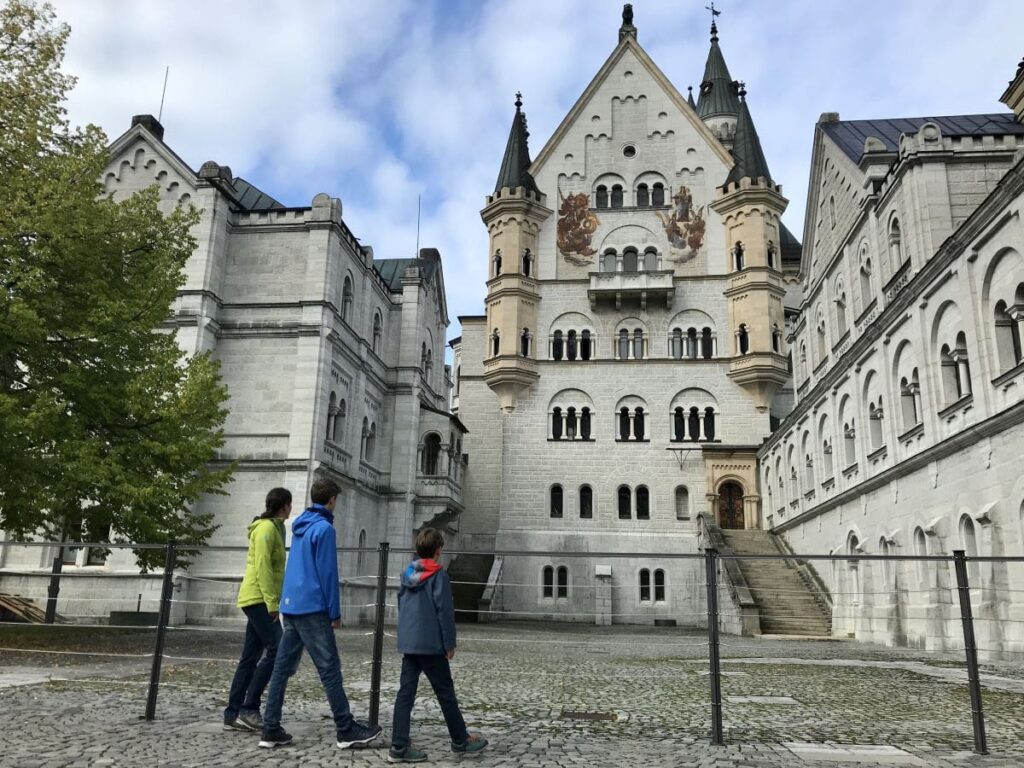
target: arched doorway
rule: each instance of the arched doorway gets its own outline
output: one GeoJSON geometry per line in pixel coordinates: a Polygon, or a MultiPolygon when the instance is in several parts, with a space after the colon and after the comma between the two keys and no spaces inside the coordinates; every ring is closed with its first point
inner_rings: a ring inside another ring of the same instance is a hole
{"type": "Polygon", "coordinates": [[[724,529],[744,529],[745,525],[744,511],[743,490],[739,484],[731,481],[722,484],[719,488],[718,510],[719,526],[724,529]]]}

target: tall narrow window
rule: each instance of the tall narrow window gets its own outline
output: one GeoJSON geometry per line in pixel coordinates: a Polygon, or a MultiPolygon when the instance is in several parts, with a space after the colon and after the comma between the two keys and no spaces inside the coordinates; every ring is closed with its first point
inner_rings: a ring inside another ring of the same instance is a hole
{"type": "Polygon", "coordinates": [[[647,486],[639,486],[636,490],[636,516],[638,520],[650,520],[650,494],[647,486]]]}
{"type": "Polygon", "coordinates": [[[618,427],[618,440],[629,440],[631,435],[630,426],[630,415],[628,407],[622,407],[619,412],[618,427]]]}
{"type": "Polygon", "coordinates": [[[562,439],[563,433],[563,426],[562,409],[559,407],[554,407],[552,414],[552,428],[551,430],[552,438],[556,440],[562,439]]]}
{"type": "Polygon", "coordinates": [[[629,358],[629,350],[630,344],[629,333],[627,329],[620,329],[618,337],[618,359],[625,360],[629,358]]]}
{"type": "Polygon", "coordinates": [[[592,342],[591,333],[588,329],[581,332],[580,343],[580,356],[581,360],[587,361],[591,359],[592,342]]]}
{"type": "Polygon", "coordinates": [[[639,360],[644,358],[644,342],[643,331],[640,329],[635,329],[633,337],[633,355],[635,359],[639,360]]]}
{"type": "Polygon", "coordinates": [[[650,602],[651,598],[650,572],[649,569],[641,569],[639,576],[639,598],[641,602],[650,602]]]}
{"type": "Polygon", "coordinates": [[[550,492],[550,517],[555,518],[563,518],[563,489],[561,485],[557,484],[551,487],[550,492]]]}
{"type": "Polygon", "coordinates": [[[372,351],[379,356],[381,352],[382,330],[382,321],[379,313],[375,313],[373,324],[372,339],[372,351]]]}
{"type": "Polygon", "coordinates": [[[732,249],[732,253],[734,261],[734,269],[741,272],[744,268],[744,247],[741,241],[737,241],[732,249]]]}
{"type": "Polygon", "coordinates": [[[714,347],[711,328],[707,327],[703,327],[701,334],[702,355],[704,359],[711,359],[713,356],[713,345],[714,347]]]}
{"type": "Polygon", "coordinates": [[[707,407],[704,412],[704,432],[705,438],[709,441],[715,441],[716,428],[715,413],[713,407],[707,407]]]}
{"type": "Polygon", "coordinates": [[[860,268],[859,274],[861,298],[861,309],[862,313],[866,309],[873,299],[871,285],[871,262],[869,258],[864,260],[860,268]]]}
{"type": "Polygon", "coordinates": [[[698,354],[697,333],[697,329],[692,327],[687,330],[687,357],[692,358],[697,358],[698,354]]]}
{"type": "Polygon", "coordinates": [[[959,393],[961,397],[972,394],[972,388],[970,366],[965,333],[961,331],[956,336],[956,346],[954,352],[954,357],[957,368],[959,393]]]}
{"type": "Polygon", "coordinates": [[[683,407],[676,407],[673,412],[673,441],[680,442],[685,439],[686,423],[686,419],[683,407]]]}
{"type": "Polygon", "coordinates": [[[601,185],[596,188],[595,198],[596,208],[602,209],[607,208],[609,203],[607,186],[601,185]]]}
{"type": "Polygon", "coordinates": [[[637,192],[636,205],[639,207],[647,207],[650,203],[648,186],[645,184],[640,184],[637,188],[637,192]]]}
{"type": "Polygon", "coordinates": [[[439,435],[432,433],[425,438],[423,449],[421,467],[421,472],[425,475],[437,475],[439,468],[439,460],[441,453],[441,440],[439,435]]]}
{"type": "Polygon", "coordinates": [[[846,294],[844,290],[840,290],[839,294],[836,301],[837,333],[839,338],[843,337],[847,330],[846,301],[846,294]]]}
{"type": "Polygon", "coordinates": [[[817,352],[818,354],[817,365],[824,361],[827,355],[826,327],[824,319],[819,317],[817,328],[817,352]]]}
{"type": "Polygon", "coordinates": [[[745,324],[741,324],[737,335],[738,337],[738,344],[739,354],[747,354],[749,347],[749,337],[747,327],[745,324]]]}
{"type": "Polygon", "coordinates": [[[593,518],[593,489],[588,485],[584,485],[580,487],[579,496],[579,516],[583,519],[589,519],[593,518]]]}
{"type": "Polygon", "coordinates": [[[889,234],[890,266],[892,272],[897,271],[902,264],[903,260],[901,229],[898,219],[894,217],[891,222],[889,234]]]}
{"type": "Polygon", "coordinates": [[[567,567],[561,565],[557,570],[557,598],[567,598],[568,594],[568,574],[567,567]]]}
{"type": "Polygon", "coordinates": [[[913,368],[910,379],[903,377],[900,383],[900,402],[903,422],[902,427],[907,430],[918,424],[920,420],[917,404],[917,397],[919,389],[917,368],[913,368]]]}
{"type": "Polygon", "coordinates": [[[848,467],[856,463],[856,454],[855,439],[856,433],[853,421],[844,424],[844,444],[845,462],[848,467]]]}
{"type": "Polygon", "coordinates": [[[772,350],[776,353],[781,353],[781,332],[777,324],[773,324],[772,331],[772,350]]]}
{"type": "Polygon", "coordinates": [[[626,248],[623,253],[623,271],[628,272],[634,272],[638,271],[638,253],[636,249],[632,248],[626,248]]]}
{"type": "Polygon", "coordinates": [[[496,328],[492,333],[492,356],[498,356],[500,349],[500,333],[496,328]]]}
{"type": "Polygon", "coordinates": [[[347,405],[345,399],[341,399],[338,404],[333,424],[333,429],[331,439],[337,443],[344,439],[345,425],[347,413],[347,405]]]}
{"type": "Polygon", "coordinates": [[[502,258],[500,249],[498,249],[495,254],[493,258],[494,268],[494,276],[496,277],[502,275],[502,258]]]}
{"type": "Polygon", "coordinates": [[[666,598],[665,585],[665,572],[661,569],[656,569],[654,572],[654,602],[664,602],[666,598]]]}
{"type": "Polygon", "coordinates": [[[531,334],[527,328],[523,328],[521,334],[521,356],[526,357],[530,357],[530,348],[531,334]]]}
{"type": "Polygon", "coordinates": [[[631,504],[631,492],[629,486],[621,485],[617,491],[617,501],[618,515],[619,519],[631,519],[632,515],[631,504]]]}
{"type": "Polygon", "coordinates": [[[547,566],[543,568],[542,583],[542,594],[544,598],[554,598],[554,568],[551,566],[547,566]]]}
{"type": "Polygon", "coordinates": [[[652,205],[658,207],[665,206],[665,189],[662,183],[657,182],[653,185],[652,196],[652,205]]]}
{"type": "Polygon", "coordinates": [[[591,439],[591,411],[589,407],[583,407],[581,412],[580,425],[580,435],[582,440],[587,441],[591,439]]]}
{"type": "Polygon", "coordinates": [[[675,490],[675,511],[677,520],[688,520],[690,516],[689,504],[690,505],[688,488],[685,486],[678,486],[675,490]]]}
{"type": "Polygon", "coordinates": [[[776,251],[776,247],[772,240],[769,240],[767,244],[767,266],[770,268],[775,268],[776,251]]]}
{"type": "Polygon", "coordinates": [[[681,328],[676,328],[672,330],[670,349],[670,353],[673,359],[681,359],[683,356],[683,336],[681,328]]]}
{"type": "Polygon", "coordinates": [[[823,470],[823,476],[825,480],[832,477],[834,473],[832,451],[832,446],[830,440],[824,440],[822,447],[824,463],[823,470]]]}
{"type": "Polygon", "coordinates": [[[334,430],[334,426],[337,410],[337,399],[335,393],[331,391],[329,398],[328,410],[327,415],[326,439],[333,440],[334,430]]]}
{"type": "Polygon", "coordinates": [[[695,442],[700,439],[700,413],[698,408],[694,406],[690,408],[688,416],[688,422],[687,424],[690,440],[695,442]]]}
{"type": "Polygon", "coordinates": [[[533,258],[529,249],[526,249],[523,256],[522,263],[523,264],[522,273],[525,277],[530,277],[532,273],[532,266],[533,258]]]}
{"type": "Polygon", "coordinates": [[[611,195],[611,208],[623,208],[623,187],[617,184],[612,186],[611,195]]]}
{"type": "Polygon", "coordinates": [[[570,407],[567,409],[566,430],[566,437],[570,440],[575,440],[577,433],[577,411],[575,407],[570,407]]]}
{"type": "Polygon", "coordinates": [[[554,360],[559,361],[563,359],[563,334],[561,330],[556,330],[553,335],[552,342],[552,356],[554,360]]]}
{"type": "Polygon", "coordinates": [[[344,279],[342,297],[342,319],[346,322],[351,322],[353,295],[352,280],[348,275],[344,279]]]}
{"type": "Polygon", "coordinates": [[[567,359],[571,361],[577,360],[578,350],[577,334],[575,330],[570,330],[567,334],[567,344],[566,342],[567,359]]]}
{"type": "Polygon", "coordinates": [[[966,514],[961,517],[961,534],[964,553],[968,559],[967,568],[968,566],[969,585],[977,588],[981,586],[979,565],[977,561],[969,559],[979,557],[978,545],[974,521],[966,514]]]}
{"type": "Polygon", "coordinates": [[[1005,301],[1001,300],[995,306],[994,311],[995,333],[996,348],[999,368],[1000,371],[1006,371],[1018,365],[1022,360],[1022,351],[1020,327],[1008,310],[1005,301]]]}
{"type": "Polygon", "coordinates": [[[836,208],[834,196],[830,196],[828,203],[829,210],[829,214],[830,228],[834,229],[836,226],[836,208]]]}
{"type": "Polygon", "coordinates": [[[377,434],[376,425],[375,423],[371,423],[366,442],[366,457],[367,461],[371,461],[374,459],[375,451],[375,446],[377,434]]]}

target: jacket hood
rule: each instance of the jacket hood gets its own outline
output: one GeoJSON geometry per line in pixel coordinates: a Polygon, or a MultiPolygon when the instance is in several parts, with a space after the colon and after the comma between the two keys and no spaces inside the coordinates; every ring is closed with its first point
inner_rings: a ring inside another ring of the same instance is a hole
{"type": "Polygon", "coordinates": [[[401,576],[401,586],[407,589],[414,590],[419,589],[432,576],[436,573],[441,570],[441,566],[435,561],[431,559],[416,559],[410,563],[408,567],[404,570],[401,576]]]}
{"type": "Polygon", "coordinates": [[[318,504],[314,504],[303,512],[295,521],[292,525],[292,533],[294,537],[303,537],[312,526],[320,522],[325,522],[333,527],[333,515],[329,509],[318,504]]]}
{"type": "Polygon", "coordinates": [[[278,532],[283,536],[284,534],[284,521],[279,518],[268,518],[256,517],[249,525],[247,531],[249,536],[251,537],[254,531],[263,524],[268,522],[273,525],[278,532]]]}

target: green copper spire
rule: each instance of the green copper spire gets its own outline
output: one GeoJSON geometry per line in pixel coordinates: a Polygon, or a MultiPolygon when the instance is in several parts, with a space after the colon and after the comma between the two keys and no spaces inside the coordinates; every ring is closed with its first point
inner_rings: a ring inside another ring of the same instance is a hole
{"type": "Polygon", "coordinates": [[[711,46],[707,60],[703,79],[701,83],[697,107],[698,116],[704,119],[719,116],[737,116],[740,108],[737,92],[737,83],[733,81],[727,67],[721,50],[718,44],[718,33],[716,24],[713,18],[711,28],[711,46]]]}
{"type": "Polygon", "coordinates": [[[517,91],[515,104],[516,109],[505,152],[494,191],[495,196],[499,193],[501,189],[506,187],[513,189],[524,187],[539,196],[540,192],[533,177],[528,170],[531,163],[528,146],[528,133],[525,114],[521,111],[522,103],[522,94],[517,91]]]}
{"type": "Polygon", "coordinates": [[[762,177],[771,182],[771,177],[763,151],[746,102],[746,87],[741,83],[738,90],[739,104],[739,112],[732,152],[736,162],[726,179],[726,186],[744,178],[755,178],[762,177]]]}

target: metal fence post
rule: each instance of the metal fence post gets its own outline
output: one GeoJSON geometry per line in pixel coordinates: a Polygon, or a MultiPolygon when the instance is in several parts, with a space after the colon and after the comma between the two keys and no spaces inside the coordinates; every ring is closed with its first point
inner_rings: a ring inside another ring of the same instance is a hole
{"type": "Polygon", "coordinates": [[[717,576],[718,554],[715,548],[707,548],[705,553],[707,596],[709,660],[710,664],[709,675],[711,690],[711,744],[720,747],[723,743],[722,711],[721,702],[721,675],[720,668],[718,614],[718,591],[717,576]]]}
{"type": "Polygon", "coordinates": [[[52,563],[51,576],[48,588],[48,595],[44,621],[47,624],[54,624],[56,616],[57,600],[60,590],[60,585],[64,551],[64,546],[62,545],[57,547],[57,552],[52,563]]]}
{"type": "Polygon", "coordinates": [[[954,550],[953,558],[961,612],[972,714],[974,741],[974,751],[979,754],[988,754],[978,664],[966,559],[964,550],[954,550]]]}
{"type": "Polygon", "coordinates": [[[157,697],[160,679],[164,645],[167,627],[169,622],[173,584],[173,574],[176,564],[176,543],[172,540],[167,543],[166,548],[164,571],[155,646],[151,670],[151,674],[146,705],[145,720],[152,721],[155,717],[157,697]]]}
{"type": "Polygon", "coordinates": [[[379,724],[380,690],[382,659],[383,650],[387,573],[390,547],[389,542],[381,542],[378,551],[379,555],[376,606],[376,620],[374,633],[369,718],[369,724],[374,727],[379,724]]]}

